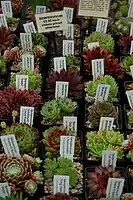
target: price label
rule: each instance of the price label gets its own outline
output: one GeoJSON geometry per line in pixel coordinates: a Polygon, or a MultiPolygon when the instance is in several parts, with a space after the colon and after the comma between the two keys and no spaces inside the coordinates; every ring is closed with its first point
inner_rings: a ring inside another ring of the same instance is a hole
{"type": "Polygon", "coordinates": [[[130,106],[133,110],[133,90],[128,90],[130,91],[126,91],[127,98],[130,106]]]}
{"type": "Polygon", "coordinates": [[[7,22],[6,18],[4,14],[0,14],[0,27],[3,26],[7,28],[8,28],[7,22]]]}
{"type": "Polygon", "coordinates": [[[114,122],[114,118],[112,117],[101,117],[100,121],[99,130],[105,131],[106,130],[112,130],[114,122]]]}
{"type": "Polygon", "coordinates": [[[60,139],[60,153],[61,157],[63,157],[68,158],[73,160],[74,151],[75,147],[75,136],[61,136],[60,139]]]}
{"type": "Polygon", "coordinates": [[[54,70],[59,72],[63,69],[67,70],[66,69],[66,57],[55,57],[54,60],[54,70]]]}
{"type": "Polygon", "coordinates": [[[74,54],[74,40],[63,40],[63,56],[75,55],[74,54]]]}
{"type": "Polygon", "coordinates": [[[34,107],[22,106],[20,108],[20,123],[25,124],[27,124],[32,127],[33,123],[34,115],[34,107]]]}
{"type": "Polygon", "coordinates": [[[15,157],[20,156],[19,149],[16,138],[15,139],[15,135],[5,135],[0,137],[1,138],[1,142],[2,144],[6,155],[10,157],[15,157]]]}
{"type": "Polygon", "coordinates": [[[116,178],[109,178],[106,192],[106,198],[120,198],[121,195],[123,190],[124,184],[125,179],[124,181],[124,179],[116,178]]]}
{"type": "Polygon", "coordinates": [[[33,71],[34,71],[34,55],[29,54],[26,54],[22,55],[22,67],[24,70],[33,71]]]}
{"type": "Polygon", "coordinates": [[[33,48],[32,41],[32,37],[30,33],[20,33],[20,37],[22,49],[24,51],[32,51],[32,46],[33,48]]]}
{"type": "Polygon", "coordinates": [[[11,18],[13,15],[12,8],[11,1],[1,1],[2,12],[6,17],[11,18]]]}
{"type": "Polygon", "coordinates": [[[132,54],[133,52],[133,40],[131,41],[130,54],[132,54]]]}
{"type": "Polygon", "coordinates": [[[108,23],[108,19],[103,19],[99,18],[97,19],[96,32],[101,32],[106,33],[107,31],[108,23]]]}
{"type": "Polygon", "coordinates": [[[73,13],[74,9],[69,7],[64,7],[63,9],[65,13],[66,18],[68,23],[72,23],[73,17],[73,13]]]}
{"type": "Polygon", "coordinates": [[[71,116],[70,117],[64,116],[63,119],[63,124],[68,130],[73,131],[77,133],[77,117],[71,116]]]}
{"type": "Polygon", "coordinates": [[[16,89],[19,90],[19,89],[24,90],[28,90],[28,75],[16,75],[16,89]]]}
{"type": "Polygon", "coordinates": [[[9,182],[4,182],[6,183],[0,183],[0,197],[4,198],[9,197],[11,193],[9,184],[7,183],[9,182]]]}
{"type": "Polygon", "coordinates": [[[112,167],[113,170],[115,170],[117,159],[117,151],[102,151],[102,167],[108,167],[106,168],[111,167],[112,167]]]}
{"type": "Polygon", "coordinates": [[[37,5],[36,8],[36,14],[46,13],[46,6],[37,5]]]}
{"type": "Polygon", "coordinates": [[[53,192],[54,194],[59,193],[69,194],[69,176],[67,176],[55,175],[53,181],[54,190],[53,188],[54,191],[53,192]]]}
{"type": "Polygon", "coordinates": [[[132,77],[133,79],[133,65],[129,67],[131,68],[130,69],[132,77]]]}
{"type": "Polygon", "coordinates": [[[91,61],[92,63],[92,72],[93,78],[94,80],[98,78],[100,76],[104,75],[104,59],[96,59],[91,61]]]}
{"type": "Polygon", "coordinates": [[[24,29],[26,33],[36,33],[36,30],[33,22],[28,22],[30,23],[23,24],[24,29]]]}
{"type": "Polygon", "coordinates": [[[133,3],[131,3],[129,7],[128,13],[128,17],[133,17],[133,3]]]}
{"type": "Polygon", "coordinates": [[[55,97],[56,99],[60,98],[63,99],[68,97],[68,94],[69,82],[56,81],[55,97]]]}
{"type": "Polygon", "coordinates": [[[100,42],[92,42],[94,43],[89,43],[88,45],[88,49],[92,50],[92,49],[100,46],[99,43],[100,42]]]}
{"type": "Polygon", "coordinates": [[[96,92],[95,102],[98,101],[105,101],[103,100],[107,101],[109,93],[110,87],[110,85],[102,84],[98,84],[96,92]]]}
{"type": "Polygon", "coordinates": [[[73,40],[74,38],[74,25],[72,24],[68,24],[68,29],[67,30],[63,30],[63,34],[68,40],[68,38],[73,40]]]}
{"type": "Polygon", "coordinates": [[[130,23],[130,36],[133,36],[133,23],[130,23]]]}

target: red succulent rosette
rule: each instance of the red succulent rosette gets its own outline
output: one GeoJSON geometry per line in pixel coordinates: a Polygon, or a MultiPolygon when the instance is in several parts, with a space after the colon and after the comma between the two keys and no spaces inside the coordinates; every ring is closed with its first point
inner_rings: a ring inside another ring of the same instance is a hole
{"type": "Polygon", "coordinates": [[[68,7],[76,9],[77,7],[77,0],[52,0],[52,6],[54,10],[60,10],[64,8],[62,7],[68,7]]]}

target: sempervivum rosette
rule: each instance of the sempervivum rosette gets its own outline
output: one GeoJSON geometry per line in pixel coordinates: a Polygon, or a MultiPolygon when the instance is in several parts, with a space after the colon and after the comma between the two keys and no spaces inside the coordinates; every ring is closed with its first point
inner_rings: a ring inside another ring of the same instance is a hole
{"type": "Polygon", "coordinates": [[[29,194],[32,195],[36,192],[38,184],[42,184],[43,182],[43,177],[41,172],[37,170],[40,165],[41,161],[39,158],[33,158],[27,155],[25,155],[22,157],[7,157],[6,155],[2,154],[0,156],[0,181],[1,183],[8,182],[9,185],[15,189],[13,190],[20,191],[24,191],[29,194]]]}
{"type": "Polygon", "coordinates": [[[56,193],[55,195],[51,195],[45,196],[41,198],[39,199],[41,200],[80,200],[76,197],[75,197],[62,193],[56,193]]]}

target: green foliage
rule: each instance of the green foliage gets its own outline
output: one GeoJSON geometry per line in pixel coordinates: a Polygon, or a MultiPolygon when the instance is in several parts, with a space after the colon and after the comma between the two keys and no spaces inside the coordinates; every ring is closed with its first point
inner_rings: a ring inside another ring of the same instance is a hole
{"type": "Polygon", "coordinates": [[[23,198],[22,193],[17,193],[16,195],[12,195],[8,197],[4,198],[0,197],[0,200],[28,200],[28,198],[23,198]]]}
{"type": "Polygon", "coordinates": [[[86,95],[89,96],[95,97],[96,93],[96,91],[98,84],[106,84],[111,86],[110,89],[108,99],[110,101],[117,97],[118,92],[118,88],[117,84],[115,80],[112,76],[106,75],[102,77],[100,77],[100,78],[93,81],[90,81],[86,83],[85,88],[86,95]]]}
{"type": "Polygon", "coordinates": [[[80,59],[75,56],[71,55],[69,56],[67,56],[66,59],[66,64],[69,69],[73,70],[77,70],[79,68],[80,64],[80,59]]]}
{"type": "Polygon", "coordinates": [[[121,63],[121,67],[123,71],[126,71],[124,72],[128,74],[131,75],[130,66],[133,65],[133,53],[132,55],[125,57],[121,63]]]}
{"type": "Polygon", "coordinates": [[[37,46],[41,46],[45,48],[47,47],[47,38],[41,33],[32,33],[32,40],[34,45],[37,46]]]}
{"type": "Polygon", "coordinates": [[[94,42],[99,42],[100,48],[104,50],[113,51],[115,43],[114,42],[113,38],[109,35],[105,33],[99,32],[93,32],[90,36],[86,37],[84,41],[84,45],[87,49],[88,48],[88,44],[94,42]]]}
{"type": "Polygon", "coordinates": [[[15,24],[19,22],[19,19],[18,19],[14,17],[10,17],[8,18],[7,19],[7,24],[11,25],[9,24],[15,24]]]}
{"type": "Polygon", "coordinates": [[[115,17],[116,19],[120,19],[122,17],[127,17],[128,13],[129,6],[128,1],[129,0],[117,0],[111,5],[111,9],[115,12],[115,17]]]}
{"type": "Polygon", "coordinates": [[[71,188],[75,187],[77,183],[78,175],[77,170],[73,168],[72,163],[73,162],[69,159],[61,157],[60,156],[57,160],[55,159],[52,160],[48,158],[45,161],[45,177],[48,181],[52,182],[53,176],[56,175],[64,175],[69,176],[70,180],[69,178],[70,183],[69,187],[71,188]]]}
{"type": "Polygon", "coordinates": [[[50,0],[33,0],[35,1],[31,0],[28,0],[28,4],[31,6],[34,13],[36,12],[36,7],[37,5],[46,6],[48,8],[50,6],[51,2],[50,0]]]}
{"type": "Polygon", "coordinates": [[[122,144],[124,140],[124,135],[119,132],[113,130],[111,131],[107,131],[89,132],[87,133],[87,137],[86,144],[88,151],[92,157],[93,158],[101,158],[102,156],[102,151],[105,150],[116,150],[117,152],[117,157],[118,159],[122,159],[123,155],[123,149],[122,144]]]}
{"type": "Polygon", "coordinates": [[[5,62],[2,57],[1,59],[0,57],[0,72],[1,74],[5,74],[7,71],[5,62]]]}
{"type": "Polygon", "coordinates": [[[128,123],[132,128],[133,126],[133,110],[130,110],[128,113],[128,123]]]}

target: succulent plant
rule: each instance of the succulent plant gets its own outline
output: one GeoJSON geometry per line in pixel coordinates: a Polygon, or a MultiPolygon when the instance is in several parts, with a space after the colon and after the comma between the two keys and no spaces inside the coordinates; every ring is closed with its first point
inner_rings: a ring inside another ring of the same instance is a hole
{"type": "Polygon", "coordinates": [[[37,46],[38,45],[46,48],[47,46],[47,40],[45,36],[43,34],[39,33],[32,33],[32,40],[34,45],[37,46]]]}
{"type": "Polygon", "coordinates": [[[124,146],[124,148],[127,152],[127,157],[132,160],[130,161],[133,161],[133,133],[132,133],[128,135],[127,138],[127,142],[124,146]]]}
{"type": "Polygon", "coordinates": [[[11,0],[12,7],[13,11],[13,14],[16,15],[20,14],[23,8],[23,3],[24,5],[23,0],[11,0]]]}
{"type": "Polygon", "coordinates": [[[121,196],[121,200],[132,200],[133,198],[133,193],[126,193],[121,196]]]}
{"type": "Polygon", "coordinates": [[[120,173],[116,171],[112,171],[112,168],[108,168],[100,166],[99,167],[95,167],[95,171],[93,172],[88,172],[87,177],[88,178],[87,183],[87,187],[89,191],[89,195],[96,197],[104,197],[106,194],[106,190],[108,182],[108,179],[111,178],[118,178],[120,177],[120,173]]]}
{"type": "Polygon", "coordinates": [[[31,7],[34,14],[36,11],[36,6],[41,5],[46,6],[48,9],[49,5],[50,7],[51,1],[47,0],[35,0],[34,2],[31,0],[29,0],[28,3],[31,7]]]}
{"type": "Polygon", "coordinates": [[[14,186],[16,192],[19,191],[24,191],[29,194],[32,195],[34,194],[37,189],[37,185],[43,183],[43,178],[42,174],[38,169],[39,165],[40,167],[41,160],[38,158],[34,158],[27,155],[26,154],[21,157],[7,157],[6,155],[2,154],[0,156],[0,161],[1,165],[0,168],[0,172],[1,176],[0,177],[0,182],[2,183],[7,181],[10,186],[14,186]]]}
{"type": "Polygon", "coordinates": [[[103,50],[99,47],[95,47],[97,48],[93,48],[92,50],[88,49],[84,50],[82,55],[84,59],[85,68],[86,72],[91,73],[92,71],[92,60],[97,59],[104,59],[104,72],[105,74],[120,78],[122,78],[124,73],[121,71],[120,66],[118,62],[118,58],[117,60],[108,50],[103,50]]]}
{"type": "Polygon", "coordinates": [[[42,108],[41,111],[41,115],[43,116],[43,120],[42,122],[43,124],[48,123],[57,123],[62,121],[62,117],[65,116],[73,115],[75,110],[77,107],[77,103],[72,101],[71,99],[61,99],[57,100],[53,100],[46,102],[45,103],[42,108]]]}
{"type": "Polygon", "coordinates": [[[58,199],[63,200],[80,200],[76,197],[73,197],[69,195],[62,193],[56,193],[55,195],[51,195],[45,196],[42,198],[39,199],[42,200],[60,200],[58,199]]]}
{"type": "Polygon", "coordinates": [[[131,128],[132,130],[133,126],[133,110],[131,110],[127,113],[128,119],[128,124],[129,128],[131,128]]]}
{"type": "Polygon", "coordinates": [[[101,101],[97,101],[96,103],[91,106],[88,107],[89,114],[88,117],[88,122],[91,126],[92,128],[97,129],[99,126],[100,121],[101,117],[113,117],[117,122],[118,118],[118,114],[115,107],[114,108],[113,104],[105,101],[99,102],[101,101]]]}
{"type": "Polygon", "coordinates": [[[74,71],[78,69],[80,66],[80,59],[75,56],[71,55],[73,56],[67,56],[66,59],[66,64],[68,68],[69,69],[74,70],[74,71]]]}
{"type": "Polygon", "coordinates": [[[122,1],[118,0],[116,1],[111,5],[111,9],[115,12],[115,17],[116,19],[120,19],[122,17],[127,17],[128,13],[129,6],[128,1],[129,0],[120,0],[122,1]]]}
{"type": "Polygon", "coordinates": [[[3,90],[5,91],[0,91],[0,117],[3,117],[12,116],[12,112],[15,111],[17,111],[18,114],[20,110],[21,105],[22,106],[33,106],[35,109],[35,115],[37,111],[37,106],[42,103],[41,96],[37,95],[34,91],[30,90],[23,90],[25,91],[20,90],[16,90],[16,88],[13,88],[9,86],[8,87],[3,90]]]}
{"type": "Polygon", "coordinates": [[[28,89],[34,90],[35,92],[40,93],[41,89],[42,79],[41,74],[30,71],[24,70],[19,71],[21,72],[16,73],[12,73],[11,76],[9,85],[12,87],[15,87],[16,85],[16,75],[28,75],[28,89]]]}
{"type": "Polygon", "coordinates": [[[126,71],[124,72],[128,74],[131,75],[130,66],[133,65],[133,54],[131,55],[130,55],[124,58],[121,63],[121,67],[123,71],[126,71]]]}
{"type": "Polygon", "coordinates": [[[51,3],[54,10],[62,10],[64,6],[65,7],[70,7],[76,9],[77,7],[77,0],[52,0],[52,2],[51,3]]]}
{"type": "Polygon", "coordinates": [[[3,58],[1,56],[0,59],[0,72],[1,74],[5,74],[7,72],[6,65],[6,64],[3,58]]]}
{"type": "Polygon", "coordinates": [[[85,87],[86,96],[88,96],[95,97],[98,84],[105,84],[110,85],[110,88],[108,98],[109,101],[113,101],[117,96],[118,92],[118,86],[115,80],[112,76],[106,75],[104,76],[102,76],[97,79],[92,81],[86,82],[85,87]]]}
{"type": "Polygon", "coordinates": [[[114,46],[114,42],[113,38],[109,35],[105,33],[101,32],[94,32],[92,33],[91,34],[91,35],[85,38],[84,43],[84,47],[87,48],[88,48],[88,44],[94,42],[99,42],[100,47],[102,50],[106,50],[111,52],[112,50],[113,52],[114,46]]]}
{"type": "Polygon", "coordinates": [[[73,72],[72,70],[68,69],[67,71],[64,69],[63,68],[60,72],[60,73],[56,71],[57,72],[53,72],[49,74],[48,79],[47,77],[48,90],[50,94],[50,96],[54,96],[55,94],[55,89],[56,81],[62,81],[67,82],[69,83],[69,87],[68,96],[76,97],[80,97],[82,95],[82,91],[84,86],[83,84],[82,75],[81,77],[78,71],[73,72]]]}
{"type": "Polygon", "coordinates": [[[9,135],[14,134],[16,138],[21,154],[25,154],[23,153],[29,154],[33,152],[35,150],[38,138],[38,132],[35,128],[28,126],[30,125],[24,124],[14,124],[2,130],[0,134],[3,135],[9,135]]]}
{"type": "Polygon", "coordinates": [[[121,53],[128,54],[129,54],[131,45],[131,40],[132,42],[133,38],[132,36],[121,36],[118,41],[117,44],[119,45],[121,52],[121,53]]]}
{"type": "Polygon", "coordinates": [[[124,140],[124,135],[119,132],[113,130],[111,131],[107,131],[89,132],[87,133],[86,142],[87,149],[90,155],[91,159],[100,159],[102,156],[102,151],[105,150],[116,150],[117,152],[117,157],[118,159],[122,159],[124,153],[122,144],[124,140]]]}
{"type": "Polygon", "coordinates": [[[7,19],[7,23],[8,25],[13,24],[15,24],[19,22],[19,18],[12,17],[8,17],[7,19]]]}
{"type": "Polygon", "coordinates": [[[0,200],[28,200],[28,198],[23,198],[22,193],[21,191],[20,193],[18,193],[14,195],[12,195],[8,197],[4,198],[0,197],[0,200]]]}

